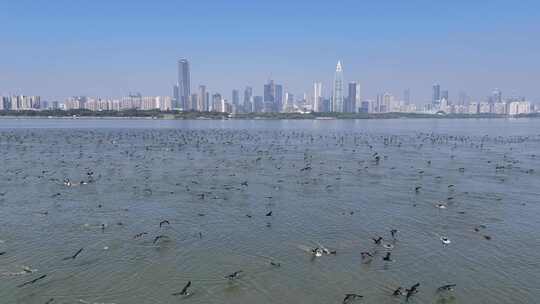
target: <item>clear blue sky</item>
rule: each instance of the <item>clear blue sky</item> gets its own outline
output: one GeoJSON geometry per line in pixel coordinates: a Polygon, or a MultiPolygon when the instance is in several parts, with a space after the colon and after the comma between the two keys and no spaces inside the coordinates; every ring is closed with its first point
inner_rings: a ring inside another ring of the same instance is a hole
{"type": "Polygon", "coordinates": [[[430,99],[432,83],[437,82],[449,90],[451,98],[456,99],[460,89],[477,98],[487,96],[495,86],[507,94],[524,95],[535,101],[540,101],[540,1],[525,0],[515,1],[486,0],[420,1],[413,0],[393,1],[282,1],[234,0],[210,1],[64,0],[0,0],[0,94],[14,93],[59,98],[75,95],[122,96],[133,90],[148,95],[169,95],[176,80],[176,60],[184,56],[192,62],[192,85],[206,84],[211,91],[218,91],[230,98],[230,89],[253,85],[256,94],[261,94],[263,82],[272,77],[296,94],[311,92],[313,80],[324,81],[327,96],[337,60],[344,61],[345,81],[358,80],[362,83],[363,98],[371,98],[379,92],[389,91],[398,96],[408,87],[414,100],[420,103],[430,99]]]}

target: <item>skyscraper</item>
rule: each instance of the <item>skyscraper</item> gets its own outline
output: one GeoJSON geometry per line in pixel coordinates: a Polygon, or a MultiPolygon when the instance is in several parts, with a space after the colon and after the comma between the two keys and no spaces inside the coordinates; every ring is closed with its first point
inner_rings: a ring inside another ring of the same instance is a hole
{"type": "Polygon", "coordinates": [[[264,85],[264,96],[263,94],[264,101],[263,112],[278,112],[282,111],[283,107],[283,88],[281,85],[275,84],[273,80],[269,80],[269,82],[264,85]]]}
{"type": "Polygon", "coordinates": [[[344,108],[343,107],[343,73],[342,66],[340,61],[338,61],[335,74],[334,81],[332,100],[332,106],[333,112],[343,112],[344,108]]]}
{"type": "Polygon", "coordinates": [[[275,87],[275,91],[274,96],[275,100],[274,104],[276,113],[277,112],[282,112],[283,110],[283,86],[281,85],[276,84],[275,87]]]}
{"type": "Polygon", "coordinates": [[[440,98],[441,100],[444,99],[447,101],[449,101],[449,94],[448,90],[444,90],[440,92],[442,93],[441,94],[440,98]]]}
{"type": "Polygon", "coordinates": [[[249,86],[245,88],[244,93],[243,107],[246,112],[252,112],[253,110],[252,101],[253,91],[252,87],[249,87],[249,86]]]}
{"type": "Polygon", "coordinates": [[[497,103],[503,102],[502,101],[502,92],[498,89],[497,88],[493,90],[492,95],[492,102],[497,103]]]}
{"type": "Polygon", "coordinates": [[[434,105],[438,105],[440,101],[441,98],[440,93],[440,85],[438,84],[434,84],[433,86],[432,103],[434,105]]]}
{"type": "Polygon", "coordinates": [[[200,111],[207,111],[208,109],[208,95],[206,91],[206,86],[204,85],[200,85],[199,88],[197,104],[197,110],[200,111]]]}
{"type": "Polygon", "coordinates": [[[232,92],[232,104],[236,106],[238,106],[240,101],[239,92],[237,89],[233,89],[232,92]]]}
{"type": "Polygon", "coordinates": [[[409,105],[410,103],[410,88],[409,90],[408,88],[404,90],[403,99],[405,105],[409,105]]]}
{"type": "Polygon", "coordinates": [[[320,82],[315,82],[314,85],[313,102],[312,106],[312,110],[315,112],[322,112],[323,105],[322,104],[323,100],[322,95],[322,83],[320,82]]]}
{"type": "Polygon", "coordinates": [[[348,90],[347,107],[346,106],[345,112],[355,113],[358,112],[357,105],[361,104],[360,103],[360,86],[359,82],[350,82],[348,86],[348,90]]]}
{"type": "Polygon", "coordinates": [[[269,103],[273,104],[275,100],[274,96],[275,90],[275,85],[273,80],[269,80],[269,82],[268,83],[264,85],[263,98],[264,103],[269,103]]]}
{"type": "Polygon", "coordinates": [[[175,84],[173,87],[173,103],[172,107],[175,109],[177,109],[180,102],[179,92],[179,88],[178,84],[175,84]]]}
{"type": "Polygon", "coordinates": [[[191,79],[190,75],[189,62],[185,59],[180,59],[178,62],[178,82],[177,84],[178,96],[175,96],[176,102],[176,108],[185,108],[189,100],[190,96],[190,85],[191,79]]]}

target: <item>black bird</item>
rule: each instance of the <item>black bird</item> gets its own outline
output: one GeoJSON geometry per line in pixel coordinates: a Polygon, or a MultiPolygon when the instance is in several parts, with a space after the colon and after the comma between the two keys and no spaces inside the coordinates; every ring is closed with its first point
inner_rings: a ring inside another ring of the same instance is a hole
{"type": "Polygon", "coordinates": [[[381,244],[381,242],[383,238],[379,236],[378,238],[372,238],[372,240],[373,240],[375,244],[381,244]]]}
{"type": "Polygon", "coordinates": [[[156,244],[160,239],[165,238],[167,237],[164,235],[158,235],[160,236],[156,236],[153,241],[153,244],[156,244]]]}
{"type": "Polygon", "coordinates": [[[281,266],[281,264],[276,262],[271,261],[270,263],[272,266],[279,267],[281,266]]]}
{"type": "Polygon", "coordinates": [[[159,223],[159,225],[161,229],[162,225],[166,224],[170,225],[170,222],[168,220],[164,220],[159,223]]]}
{"type": "Polygon", "coordinates": [[[243,272],[242,270],[238,270],[240,271],[235,271],[235,272],[224,277],[230,280],[233,280],[239,277],[239,274],[243,272]]]}
{"type": "Polygon", "coordinates": [[[416,188],[415,186],[415,192],[418,193],[422,187],[421,186],[417,186],[416,188]]]}
{"type": "Polygon", "coordinates": [[[80,248],[73,256],[67,257],[62,260],[64,260],[75,259],[83,250],[83,248],[80,248]]]}
{"type": "Polygon", "coordinates": [[[0,252],[0,256],[5,255],[7,253],[5,252],[0,252]]]}
{"type": "Polygon", "coordinates": [[[188,281],[188,282],[183,288],[180,292],[174,293],[171,295],[177,296],[179,295],[186,296],[190,295],[190,292],[189,294],[188,289],[191,285],[191,281],[188,281]]]}
{"type": "Polygon", "coordinates": [[[352,294],[346,294],[342,302],[344,304],[350,303],[358,298],[363,298],[363,296],[358,294],[354,294],[350,293],[352,294]]]}
{"type": "Polygon", "coordinates": [[[266,216],[272,216],[272,211],[271,211],[267,213],[266,216]]]}
{"type": "Polygon", "coordinates": [[[241,183],[242,186],[246,186],[247,187],[248,185],[248,181],[245,181],[241,183]]]}
{"type": "Polygon", "coordinates": [[[141,232],[143,233],[139,233],[134,236],[134,240],[135,239],[142,237],[144,235],[149,234],[146,232],[141,232]]]}
{"type": "Polygon", "coordinates": [[[46,277],[48,276],[45,274],[37,278],[30,281],[25,282],[17,286],[17,288],[20,288],[27,285],[36,283],[38,281],[45,278],[46,277]]]}
{"type": "Polygon", "coordinates": [[[446,285],[440,286],[437,290],[438,292],[449,291],[453,291],[455,286],[457,285],[455,284],[448,284],[446,285]]]}
{"type": "Polygon", "coordinates": [[[406,296],[406,300],[407,302],[410,297],[418,292],[418,288],[420,285],[420,283],[415,283],[410,289],[406,289],[407,293],[406,296]]]}
{"type": "Polygon", "coordinates": [[[403,289],[401,286],[399,287],[393,292],[393,296],[398,296],[403,295],[403,289]]]}
{"type": "Polygon", "coordinates": [[[392,261],[390,257],[391,256],[391,252],[387,252],[385,257],[383,257],[383,260],[386,261],[392,261]]]}
{"type": "Polygon", "coordinates": [[[390,230],[390,231],[392,238],[396,239],[395,238],[395,237],[398,231],[397,229],[394,229],[390,230]]]}

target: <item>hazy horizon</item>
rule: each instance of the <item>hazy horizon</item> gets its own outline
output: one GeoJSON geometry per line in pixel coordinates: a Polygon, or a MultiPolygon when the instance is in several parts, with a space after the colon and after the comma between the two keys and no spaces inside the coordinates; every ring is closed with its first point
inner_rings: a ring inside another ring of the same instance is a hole
{"type": "Polygon", "coordinates": [[[219,92],[228,99],[232,90],[253,86],[255,95],[262,95],[263,84],[271,78],[299,97],[304,92],[311,94],[314,80],[323,82],[325,96],[330,96],[330,87],[337,61],[343,60],[345,82],[360,81],[363,99],[373,99],[377,93],[390,92],[400,99],[405,88],[411,89],[411,100],[416,103],[430,102],[432,84],[439,83],[442,89],[449,90],[451,99],[457,101],[459,92],[463,91],[476,100],[482,99],[498,87],[504,96],[515,95],[524,96],[534,102],[540,101],[540,94],[535,88],[540,75],[540,42],[534,38],[540,35],[539,14],[540,4],[532,1],[511,2],[507,1],[456,1],[449,3],[426,1],[409,1],[405,3],[379,3],[344,1],[338,3],[307,1],[255,3],[250,1],[209,2],[205,1],[178,3],[174,1],[162,1],[158,4],[139,1],[94,1],[90,2],[54,1],[39,4],[32,1],[1,1],[0,17],[4,21],[0,62],[0,94],[41,95],[44,99],[59,100],[76,95],[121,97],[131,92],[140,92],[144,95],[171,95],[176,78],[176,60],[187,57],[191,64],[193,91],[200,84],[206,85],[211,92],[219,92]]]}

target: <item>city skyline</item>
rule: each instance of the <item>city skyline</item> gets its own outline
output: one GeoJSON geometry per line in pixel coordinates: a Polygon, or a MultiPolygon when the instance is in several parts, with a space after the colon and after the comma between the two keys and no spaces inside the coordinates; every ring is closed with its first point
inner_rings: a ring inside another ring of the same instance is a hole
{"type": "Polygon", "coordinates": [[[0,94],[40,95],[49,100],[62,100],[70,96],[120,96],[137,91],[150,95],[171,95],[171,88],[176,82],[176,72],[170,69],[170,63],[181,57],[190,58],[192,72],[192,91],[201,84],[227,95],[231,88],[257,87],[271,78],[285,85],[288,90],[298,96],[312,91],[313,81],[320,81],[326,86],[334,81],[332,71],[338,59],[345,65],[344,87],[351,80],[362,84],[362,95],[372,98],[383,91],[399,95],[406,89],[410,89],[413,103],[423,103],[431,99],[430,87],[436,82],[448,89],[452,99],[458,99],[461,91],[475,99],[483,98],[496,87],[509,95],[527,96],[534,101],[540,100],[535,79],[540,78],[540,63],[535,59],[540,50],[540,42],[529,38],[539,35],[536,9],[540,4],[530,1],[511,4],[507,1],[492,1],[485,3],[458,1],[451,6],[427,1],[417,1],[405,3],[368,3],[345,1],[336,4],[301,1],[290,2],[252,3],[246,1],[186,3],[163,1],[158,7],[139,1],[94,2],[81,4],[61,1],[50,1],[45,4],[28,1],[6,2],[0,13],[1,20],[12,20],[2,39],[3,47],[0,51],[0,94]],[[285,9],[288,14],[277,14],[285,9]]]}

